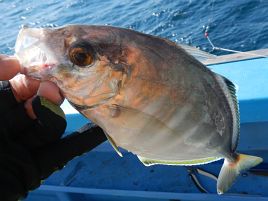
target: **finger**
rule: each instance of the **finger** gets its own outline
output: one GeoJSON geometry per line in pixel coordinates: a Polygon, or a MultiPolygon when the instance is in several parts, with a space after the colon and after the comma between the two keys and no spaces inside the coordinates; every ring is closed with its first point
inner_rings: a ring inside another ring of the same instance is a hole
{"type": "Polygon", "coordinates": [[[33,97],[25,101],[24,106],[25,109],[27,114],[31,119],[35,120],[37,117],[34,111],[32,106],[32,102],[35,97],[33,97]]]}
{"type": "MultiPolygon", "coordinates": [[[[54,83],[47,81],[43,81],[45,82],[41,82],[41,83],[38,90],[37,95],[46,99],[54,104],[59,105],[63,102],[64,98],[62,96],[60,92],[60,90],[54,83]]],[[[32,102],[35,97],[36,96],[34,96],[25,101],[24,105],[27,113],[30,118],[32,119],[36,119],[37,117],[33,109],[32,102]]]]}
{"type": "Polygon", "coordinates": [[[17,101],[20,102],[24,101],[32,97],[36,94],[40,84],[40,81],[33,79],[21,74],[20,74],[16,76],[9,81],[10,82],[13,93],[17,101]]]}
{"type": "Polygon", "coordinates": [[[59,87],[58,89],[57,85],[52,82],[48,81],[45,81],[41,82],[41,83],[37,93],[38,96],[41,96],[54,103],[55,104],[59,105],[63,102],[64,98],[61,93],[59,87]]]}
{"type": "Polygon", "coordinates": [[[21,66],[19,62],[14,56],[0,55],[0,80],[8,80],[12,78],[22,70],[21,66]]]}

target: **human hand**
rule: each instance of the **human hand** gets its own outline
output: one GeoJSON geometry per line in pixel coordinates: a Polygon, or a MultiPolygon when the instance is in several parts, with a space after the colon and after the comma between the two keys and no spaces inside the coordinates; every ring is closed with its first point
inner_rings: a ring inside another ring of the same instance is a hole
{"type": "Polygon", "coordinates": [[[25,101],[25,108],[28,114],[32,119],[36,119],[36,116],[33,111],[32,106],[32,102],[33,98],[37,95],[43,97],[47,99],[55,104],[59,105],[63,102],[64,98],[61,93],[58,87],[53,83],[48,81],[44,81],[40,83],[40,81],[31,78],[24,75],[23,74],[25,70],[24,69],[16,58],[12,56],[0,55],[0,80],[9,80],[14,96],[19,103],[25,101]]]}
{"type": "Polygon", "coordinates": [[[0,167],[0,200],[14,201],[27,194],[28,191],[37,188],[42,180],[46,178],[56,170],[61,168],[70,160],[92,149],[107,139],[101,128],[97,127],[87,127],[81,132],[75,132],[64,138],[61,138],[66,126],[66,122],[64,114],[59,106],[63,100],[59,88],[51,82],[46,81],[44,82],[37,81],[23,75],[24,70],[15,58],[4,55],[0,55],[0,80],[7,80],[4,82],[0,81],[0,160],[2,165],[0,167]]]}

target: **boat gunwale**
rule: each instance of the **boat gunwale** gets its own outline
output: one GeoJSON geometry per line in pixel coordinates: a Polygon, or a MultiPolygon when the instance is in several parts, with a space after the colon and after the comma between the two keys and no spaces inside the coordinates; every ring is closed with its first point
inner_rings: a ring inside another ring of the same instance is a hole
{"type": "Polygon", "coordinates": [[[242,52],[231,54],[224,55],[218,56],[212,59],[208,59],[201,62],[207,66],[212,65],[224,63],[235,62],[245,60],[257,59],[262,58],[267,58],[268,56],[268,48],[266,49],[254,50],[252,51],[242,52]]]}

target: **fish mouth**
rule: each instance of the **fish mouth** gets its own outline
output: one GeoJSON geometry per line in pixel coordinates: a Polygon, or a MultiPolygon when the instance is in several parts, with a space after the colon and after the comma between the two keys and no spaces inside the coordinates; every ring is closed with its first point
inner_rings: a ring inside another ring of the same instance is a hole
{"type": "Polygon", "coordinates": [[[20,62],[21,66],[23,66],[23,70],[22,74],[24,74],[35,79],[41,80],[44,78],[46,79],[47,76],[52,73],[52,69],[59,63],[57,56],[53,52],[50,47],[46,44],[45,31],[44,29],[34,28],[22,28],[19,33],[16,41],[15,48],[15,56],[20,62]]]}
{"type": "Polygon", "coordinates": [[[22,74],[23,74],[32,78],[39,80],[47,80],[51,78],[52,77],[51,75],[53,70],[56,66],[56,64],[41,63],[35,63],[28,67],[22,67],[22,74]]]}

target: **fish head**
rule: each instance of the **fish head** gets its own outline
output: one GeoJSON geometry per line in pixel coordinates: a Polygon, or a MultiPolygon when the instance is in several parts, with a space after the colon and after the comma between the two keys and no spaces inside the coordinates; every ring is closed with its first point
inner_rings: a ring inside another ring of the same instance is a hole
{"type": "Polygon", "coordinates": [[[122,29],[106,26],[69,25],[64,27],[54,28],[25,28],[21,29],[18,35],[15,47],[15,54],[24,68],[24,73],[28,76],[41,80],[49,80],[57,84],[66,98],[75,105],[92,107],[110,99],[118,94],[126,77],[130,75],[131,69],[131,60],[133,60],[133,56],[131,48],[125,37],[122,37],[124,30],[122,29]]]}

